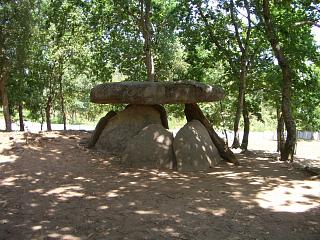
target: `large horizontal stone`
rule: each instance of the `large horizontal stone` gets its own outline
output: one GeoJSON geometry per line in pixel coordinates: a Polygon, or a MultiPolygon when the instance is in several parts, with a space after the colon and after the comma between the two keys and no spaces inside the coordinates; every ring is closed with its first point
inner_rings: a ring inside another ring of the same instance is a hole
{"type": "Polygon", "coordinates": [[[210,102],[220,100],[224,98],[224,91],[218,87],[196,82],[116,82],[112,83],[106,83],[95,86],[91,91],[90,100],[95,103],[100,103],[104,104],[113,103],[146,104],[162,104],[185,103],[210,102]]]}

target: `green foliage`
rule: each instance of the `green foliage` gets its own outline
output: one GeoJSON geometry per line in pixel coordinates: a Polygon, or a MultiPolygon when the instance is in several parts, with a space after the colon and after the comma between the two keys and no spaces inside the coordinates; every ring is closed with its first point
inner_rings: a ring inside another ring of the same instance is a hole
{"type": "MultiPolygon", "coordinates": [[[[141,81],[146,79],[146,71],[144,63],[144,42],[138,22],[141,14],[138,0],[127,1],[123,0],[25,0],[13,1],[5,0],[0,2],[0,68],[4,67],[4,60],[10,60],[10,77],[7,84],[12,115],[16,114],[19,104],[24,105],[26,118],[42,120],[49,95],[53,97],[53,113],[57,122],[61,122],[61,95],[64,99],[67,119],[71,123],[92,122],[112,109],[119,110],[125,106],[102,106],[90,103],[89,98],[90,89],[98,83],[121,81],[141,81]]],[[[230,13],[230,0],[213,1],[203,0],[174,1],[170,0],[152,0],[151,19],[156,79],[160,81],[192,80],[219,85],[226,91],[226,97],[221,103],[201,104],[201,108],[212,123],[217,127],[231,129],[237,102],[238,80],[241,57],[230,13]],[[202,10],[207,22],[202,19],[200,10],[202,10]]],[[[272,1],[271,12],[276,24],[277,35],[283,44],[285,53],[288,57],[294,71],[293,94],[294,115],[300,130],[320,130],[320,89],[319,50],[311,33],[311,23],[319,21],[320,15],[315,1],[294,0],[296,1],[272,1]]],[[[252,28],[248,51],[249,61],[246,79],[246,97],[253,129],[271,129],[274,123],[275,110],[281,103],[281,74],[265,36],[263,27],[255,11],[258,1],[250,1],[252,28]]],[[[244,8],[244,0],[234,1],[236,10],[235,21],[239,28],[240,37],[244,39],[248,23],[242,12],[244,8]]],[[[167,105],[166,108],[175,127],[182,122],[174,119],[183,117],[183,105],[167,105]]]]}

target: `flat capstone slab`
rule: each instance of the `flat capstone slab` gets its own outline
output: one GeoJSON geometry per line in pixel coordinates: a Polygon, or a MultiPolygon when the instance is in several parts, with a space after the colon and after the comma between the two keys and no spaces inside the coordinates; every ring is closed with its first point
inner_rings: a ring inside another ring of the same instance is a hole
{"type": "Polygon", "coordinates": [[[220,87],[196,82],[131,82],[120,82],[106,83],[95,86],[91,91],[90,96],[91,102],[102,104],[151,104],[149,105],[158,104],[174,104],[178,103],[185,104],[189,103],[208,102],[218,101],[224,99],[224,92],[220,87]]]}

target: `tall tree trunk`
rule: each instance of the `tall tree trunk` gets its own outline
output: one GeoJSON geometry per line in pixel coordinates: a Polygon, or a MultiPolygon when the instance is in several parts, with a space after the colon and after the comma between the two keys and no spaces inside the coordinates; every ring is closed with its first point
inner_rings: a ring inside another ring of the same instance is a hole
{"type": "Polygon", "coordinates": [[[243,152],[246,152],[248,148],[249,135],[250,129],[250,124],[249,113],[246,101],[244,98],[243,111],[242,111],[244,122],[244,132],[242,141],[241,148],[243,152]]]}
{"type": "MultiPolygon", "coordinates": [[[[3,113],[5,122],[6,131],[12,131],[12,124],[9,107],[9,102],[8,98],[6,85],[9,78],[10,69],[10,65],[9,60],[5,57],[4,57],[0,59],[1,63],[0,74],[0,91],[3,109],[3,113]]],[[[1,42],[0,53],[2,53],[3,49],[2,44],[3,46],[3,42],[1,42]]],[[[1,38],[2,40],[2,36],[0,34],[1,38]]]]}
{"type": "Polygon", "coordinates": [[[285,55],[283,48],[280,43],[275,32],[270,13],[269,4],[269,0],[263,0],[263,16],[265,24],[265,27],[268,39],[272,47],[274,53],[277,59],[282,72],[283,79],[282,80],[282,101],[281,108],[287,133],[287,137],[285,143],[284,149],[281,152],[281,161],[293,161],[294,154],[295,150],[296,138],[296,127],[295,122],[292,115],[291,102],[291,95],[292,75],[290,66],[288,60],[285,55]]]}
{"type": "Polygon", "coordinates": [[[222,101],[219,101],[220,105],[220,111],[223,127],[223,131],[225,136],[224,143],[225,141],[225,146],[228,147],[228,137],[225,125],[224,109],[223,108],[222,101]]]}
{"type": "Polygon", "coordinates": [[[140,28],[141,28],[144,40],[144,41],[145,63],[147,71],[147,80],[152,82],[155,81],[155,73],[154,62],[152,44],[152,28],[150,19],[151,9],[151,0],[140,0],[140,9],[141,13],[140,24],[140,28]]]}
{"type": "Polygon", "coordinates": [[[277,107],[277,152],[283,152],[285,142],[284,129],[284,121],[283,116],[282,116],[280,107],[277,107]]]}
{"type": "Polygon", "coordinates": [[[235,35],[238,46],[241,52],[240,62],[239,83],[238,97],[237,102],[237,107],[234,122],[234,138],[232,148],[240,148],[239,135],[239,126],[241,115],[243,109],[246,87],[246,77],[248,65],[248,54],[249,42],[251,34],[251,22],[250,7],[248,1],[244,0],[244,5],[247,11],[247,15],[248,25],[245,38],[241,38],[241,33],[240,33],[238,24],[235,18],[235,13],[236,11],[233,0],[230,0],[230,12],[231,18],[235,31],[235,35]]]}
{"type": "Polygon", "coordinates": [[[62,82],[62,77],[60,73],[59,78],[59,86],[60,96],[61,112],[63,120],[63,124],[65,132],[67,130],[66,126],[67,122],[66,124],[66,118],[65,105],[64,96],[62,82]]]}
{"type": "Polygon", "coordinates": [[[6,131],[12,131],[12,123],[9,108],[9,104],[8,97],[5,84],[6,84],[6,79],[1,79],[0,86],[0,91],[2,99],[3,112],[5,123],[6,131]]]}
{"type": "Polygon", "coordinates": [[[48,96],[48,97],[45,109],[46,121],[47,127],[47,131],[52,131],[51,120],[51,116],[52,100],[52,96],[48,96]]]}
{"type": "Polygon", "coordinates": [[[19,119],[20,131],[25,131],[24,122],[23,111],[23,107],[22,103],[19,103],[18,110],[19,115],[19,119]]]}
{"type": "Polygon", "coordinates": [[[246,74],[248,66],[248,56],[249,42],[251,35],[251,19],[249,2],[246,0],[244,0],[244,6],[246,10],[248,23],[246,32],[246,36],[242,39],[242,35],[239,30],[238,22],[236,20],[235,15],[236,11],[233,0],[230,0],[230,13],[233,26],[234,26],[236,39],[241,52],[240,65],[240,70],[238,73],[238,68],[239,62],[235,63],[232,56],[230,54],[221,44],[218,39],[214,32],[208,19],[208,15],[203,12],[201,6],[201,1],[197,1],[197,8],[199,12],[200,16],[204,23],[209,34],[210,39],[215,45],[218,50],[226,56],[231,67],[235,75],[238,75],[239,81],[239,88],[237,102],[237,108],[234,120],[234,124],[233,128],[234,132],[234,137],[233,141],[232,148],[240,148],[239,133],[239,126],[243,105],[243,99],[245,94],[246,86],[246,74]]]}
{"type": "Polygon", "coordinates": [[[245,93],[245,75],[244,71],[246,70],[242,70],[241,73],[239,81],[239,88],[237,102],[237,107],[234,122],[234,137],[233,141],[232,148],[238,148],[240,147],[239,132],[239,126],[240,122],[241,114],[243,110],[243,101],[245,93]]]}
{"type": "Polygon", "coordinates": [[[41,124],[40,122],[41,126],[41,131],[43,131],[44,117],[45,119],[43,110],[42,108],[41,113],[41,124]]]}

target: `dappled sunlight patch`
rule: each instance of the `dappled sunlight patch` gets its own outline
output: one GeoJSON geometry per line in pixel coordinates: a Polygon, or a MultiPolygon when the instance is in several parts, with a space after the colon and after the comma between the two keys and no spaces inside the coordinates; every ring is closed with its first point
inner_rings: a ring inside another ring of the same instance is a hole
{"type": "Polygon", "coordinates": [[[43,148],[39,146],[34,145],[30,145],[28,146],[29,150],[39,151],[43,150],[43,148]]]}
{"type": "Polygon", "coordinates": [[[2,181],[1,179],[0,186],[14,186],[16,184],[15,181],[18,180],[18,177],[8,177],[4,179],[2,181]]]}
{"type": "Polygon", "coordinates": [[[240,184],[235,182],[226,182],[223,184],[230,186],[234,186],[235,187],[236,186],[240,186],[240,184]]]}
{"type": "Polygon", "coordinates": [[[63,201],[74,197],[80,197],[84,196],[84,193],[78,192],[83,190],[84,189],[80,186],[74,185],[70,186],[67,186],[55,188],[45,193],[44,196],[47,196],[52,195],[56,196],[61,200],[63,201]]]}
{"type": "Polygon", "coordinates": [[[206,174],[208,175],[212,175],[217,177],[218,178],[225,178],[237,180],[249,177],[252,173],[250,172],[242,172],[226,171],[223,171],[219,172],[210,172],[206,174]]]}
{"type": "Polygon", "coordinates": [[[196,216],[200,214],[199,212],[189,211],[190,210],[186,211],[186,213],[192,215],[196,216]]]}
{"type": "Polygon", "coordinates": [[[68,234],[67,234],[52,233],[48,234],[49,239],[50,238],[64,240],[81,240],[81,238],[68,234]]]}
{"type": "Polygon", "coordinates": [[[122,172],[118,175],[121,176],[130,176],[130,172],[122,172]]]}
{"type": "Polygon", "coordinates": [[[62,151],[58,149],[52,149],[50,152],[57,154],[62,154],[62,151]]]}
{"type": "Polygon", "coordinates": [[[95,196],[86,196],[85,198],[86,200],[90,200],[99,199],[95,196]]]}
{"type": "Polygon", "coordinates": [[[271,159],[268,157],[255,157],[256,160],[259,160],[262,161],[260,160],[267,161],[271,159]]]}
{"type": "Polygon", "coordinates": [[[134,212],[140,215],[156,215],[160,214],[158,211],[154,210],[138,210],[134,211],[134,212]]]}
{"type": "Polygon", "coordinates": [[[60,229],[60,231],[65,232],[69,232],[75,230],[73,228],[69,227],[64,227],[60,229]]]}
{"type": "Polygon", "coordinates": [[[44,193],[45,190],[41,188],[39,188],[37,189],[31,190],[28,192],[33,193],[40,193],[40,194],[44,193]]]}
{"type": "Polygon", "coordinates": [[[96,209],[100,210],[104,210],[109,209],[109,206],[105,205],[101,205],[103,206],[100,206],[96,209]]]}
{"type": "Polygon", "coordinates": [[[119,190],[115,189],[116,190],[112,190],[110,191],[105,193],[105,196],[109,198],[113,198],[118,197],[123,195],[119,194],[119,190]]]}
{"type": "Polygon", "coordinates": [[[43,227],[40,225],[34,225],[36,226],[32,226],[31,228],[33,231],[37,231],[42,229],[43,227]]]}
{"type": "Polygon", "coordinates": [[[229,193],[230,196],[235,199],[239,202],[246,205],[251,204],[252,202],[251,196],[248,196],[239,191],[235,191],[231,193],[229,193]]]}
{"type": "Polygon", "coordinates": [[[266,180],[265,178],[261,177],[251,177],[250,180],[249,184],[252,185],[261,185],[265,184],[266,180]]]}
{"type": "Polygon", "coordinates": [[[30,207],[36,208],[35,207],[41,206],[37,203],[32,203],[31,202],[30,207]]]}
{"type": "Polygon", "coordinates": [[[199,212],[209,213],[215,216],[224,216],[227,212],[228,211],[224,208],[214,209],[201,207],[197,207],[197,210],[201,211],[199,212]]]}
{"type": "MultiPolygon", "coordinates": [[[[161,232],[167,234],[169,234],[171,237],[178,238],[180,239],[180,234],[181,233],[179,233],[173,228],[169,226],[164,226],[166,227],[158,228],[152,228],[153,231],[157,232],[161,232]]],[[[181,238],[182,239],[183,239],[185,238],[181,238]]]]}
{"type": "Polygon", "coordinates": [[[9,220],[7,219],[0,219],[0,224],[5,224],[9,223],[9,220]]]}
{"type": "Polygon", "coordinates": [[[5,156],[7,155],[1,155],[0,158],[0,164],[3,163],[12,163],[16,161],[19,157],[20,156],[14,155],[5,156]]]}
{"type": "Polygon", "coordinates": [[[289,182],[284,182],[270,189],[267,188],[257,193],[255,200],[259,205],[260,207],[268,209],[275,212],[304,212],[309,210],[320,206],[320,182],[310,181],[287,181],[289,182]]]}

